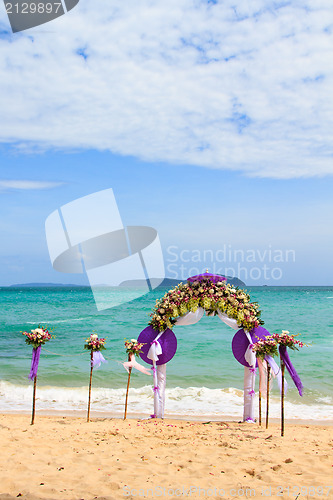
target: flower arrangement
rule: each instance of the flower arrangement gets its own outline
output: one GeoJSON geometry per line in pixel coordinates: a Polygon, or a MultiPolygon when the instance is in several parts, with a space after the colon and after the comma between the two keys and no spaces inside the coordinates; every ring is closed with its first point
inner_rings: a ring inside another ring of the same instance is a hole
{"type": "Polygon", "coordinates": [[[278,355],[277,345],[276,340],[272,337],[274,336],[267,336],[263,339],[259,340],[251,346],[252,351],[257,355],[255,356],[263,360],[264,360],[265,356],[270,356],[274,357],[274,356],[278,355]]]}
{"type": "Polygon", "coordinates": [[[28,345],[31,345],[36,349],[42,345],[43,345],[52,338],[54,338],[48,330],[47,327],[44,327],[40,325],[35,329],[30,332],[25,331],[21,333],[25,336],[26,336],[25,341],[28,345]]]}
{"type": "Polygon", "coordinates": [[[167,328],[171,329],[176,322],[177,318],[184,315],[189,312],[195,312],[198,307],[203,307],[209,315],[216,315],[218,308],[222,313],[226,313],[231,318],[236,319],[239,326],[249,331],[265,323],[260,318],[261,312],[256,302],[250,302],[250,296],[243,290],[221,281],[214,282],[208,278],[198,281],[181,283],[169,291],[160,299],[156,301],[155,307],[150,315],[151,319],[149,323],[154,329],[161,332],[167,328]]]}
{"type": "Polygon", "coordinates": [[[294,350],[298,350],[299,347],[303,347],[307,345],[300,341],[295,338],[295,337],[299,335],[290,334],[290,332],[283,329],[281,334],[277,334],[277,333],[272,334],[272,337],[279,346],[289,347],[290,349],[294,350]]]}
{"type": "Polygon", "coordinates": [[[134,354],[137,356],[142,352],[141,350],[144,344],[145,343],[140,343],[135,339],[127,340],[126,338],[124,343],[126,350],[127,355],[134,354]]]}
{"type": "Polygon", "coordinates": [[[101,338],[99,339],[97,334],[93,333],[94,334],[91,334],[89,338],[85,340],[84,349],[95,351],[105,350],[105,344],[106,340],[105,338],[101,338]]]}

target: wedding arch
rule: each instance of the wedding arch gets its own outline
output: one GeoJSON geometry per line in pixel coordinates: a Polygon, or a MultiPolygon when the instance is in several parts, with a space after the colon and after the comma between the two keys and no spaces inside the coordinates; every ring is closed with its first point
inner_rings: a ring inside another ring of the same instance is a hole
{"type": "Polygon", "coordinates": [[[141,358],[152,366],[154,377],[154,417],[163,419],[164,415],[166,376],[166,364],[175,354],[177,347],[177,340],[172,330],[173,326],[189,325],[197,323],[204,315],[211,316],[217,315],[225,324],[237,331],[232,341],[232,348],[234,356],[244,367],[244,402],[243,421],[254,421],[254,405],[256,366],[256,357],[250,346],[259,339],[271,334],[261,326],[264,322],[260,318],[261,312],[256,302],[251,302],[249,294],[245,291],[227,283],[225,277],[207,272],[202,274],[188,278],[186,283],[181,283],[166,293],[161,299],[157,300],[148,326],[139,335],[138,342],[143,343],[141,358]]]}

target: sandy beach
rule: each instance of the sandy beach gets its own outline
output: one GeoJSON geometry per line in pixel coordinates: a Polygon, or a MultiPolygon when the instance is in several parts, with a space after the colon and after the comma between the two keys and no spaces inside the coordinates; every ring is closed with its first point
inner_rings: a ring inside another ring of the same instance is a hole
{"type": "Polygon", "coordinates": [[[268,430],[255,424],[231,422],[202,422],[175,420],[151,420],[96,418],[87,423],[85,418],[36,415],[35,425],[31,427],[29,415],[0,415],[1,455],[0,498],[88,500],[92,499],[149,498],[265,498],[333,498],[333,427],[313,424],[287,424],[284,437],[280,437],[280,426],[276,423],[270,424],[268,430]]]}

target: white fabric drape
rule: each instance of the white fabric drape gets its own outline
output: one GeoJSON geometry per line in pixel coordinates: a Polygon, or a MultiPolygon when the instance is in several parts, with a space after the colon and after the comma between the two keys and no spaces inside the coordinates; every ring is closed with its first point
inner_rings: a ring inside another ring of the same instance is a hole
{"type": "MultiPolygon", "coordinates": [[[[198,309],[194,312],[189,312],[182,316],[177,319],[175,324],[178,326],[182,326],[194,324],[198,322],[202,318],[204,314],[204,310],[202,307],[198,307],[198,309]]],[[[233,329],[238,330],[239,328],[238,324],[236,319],[230,318],[224,313],[222,313],[218,308],[217,312],[218,316],[222,321],[233,329]]]]}
{"type": "Polygon", "coordinates": [[[164,412],[165,387],[166,381],[166,365],[160,365],[165,367],[164,374],[162,378],[164,382],[164,394],[161,398],[161,389],[159,385],[159,368],[156,364],[156,361],[158,361],[159,357],[162,353],[162,348],[158,340],[160,339],[164,332],[164,331],[158,334],[152,342],[149,350],[146,356],[153,361],[154,390],[154,416],[159,418],[163,418],[164,412]]]}
{"type": "Polygon", "coordinates": [[[166,364],[161,364],[156,367],[157,383],[158,391],[155,392],[154,397],[154,415],[158,418],[164,418],[165,395],[166,381],[166,364]]]}
{"type": "Polygon", "coordinates": [[[179,317],[176,321],[176,325],[178,326],[189,325],[197,323],[202,318],[204,314],[204,310],[202,307],[198,307],[198,309],[194,312],[189,312],[187,313],[183,316],[179,317]]]}
{"type": "Polygon", "coordinates": [[[248,346],[244,356],[245,359],[250,366],[250,368],[244,366],[244,411],[243,420],[249,420],[254,421],[254,417],[255,385],[255,378],[256,374],[255,370],[256,366],[256,354],[252,351],[251,346],[254,343],[250,334],[247,330],[243,330],[249,342],[249,346],[248,346]]]}
{"type": "Polygon", "coordinates": [[[254,421],[254,387],[255,375],[249,367],[244,367],[244,406],[243,421],[254,421]]]}
{"type": "Polygon", "coordinates": [[[217,310],[218,316],[225,324],[226,324],[235,330],[238,330],[239,328],[238,323],[237,325],[237,320],[230,318],[224,313],[222,313],[219,309],[217,310]]]}

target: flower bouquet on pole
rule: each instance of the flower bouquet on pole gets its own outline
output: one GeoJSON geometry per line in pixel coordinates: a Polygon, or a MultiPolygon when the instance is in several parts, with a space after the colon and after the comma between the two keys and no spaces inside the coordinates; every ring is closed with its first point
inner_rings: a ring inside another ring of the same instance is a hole
{"type": "Polygon", "coordinates": [[[125,403],[124,420],[126,419],[127,413],[128,395],[132,368],[135,368],[145,374],[151,375],[150,371],[135,361],[135,357],[140,355],[142,347],[143,347],[144,343],[139,343],[136,339],[126,340],[125,338],[125,348],[128,355],[128,361],[123,364],[128,373],[128,379],[126,393],[125,403]]]}
{"type": "MultiPolygon", "coordinates": [[[[256,343],[252,344],[252,350],[255,354],[258,361],[260,378],[259,381],[259,423],[261,426],[261,391],[262,381],[261,379],[263,371],[263,362],[271,359],[278,354],[276,341],[270,336],[268,336],[263,339],[258,340],[256,343]]],[[[266,403],[266,429],[268,428],[269,412],[269,402],[270,380],[270,372],[271,366],[267,361],[267,380],[266,403]]]]}
{"type": "Polygon", "coordinates": [[[31,421],[31,425],[34,425],[35,411],[36,388],[37,382],[37,375],[38,367],[40,356],[41,346],[43,345],[53,337],[47,328],[40,325],[35,330],[31,330],[31,332],[21,332],[26,337],[25,342],[33,347],[32,354],[32,360],[29,378],[34,381],[33,392],[32,417],[31,421]]]}
{"type": "Polygon", "coordinates": [[[272,337],[278,346],[279,346],[280,362],[282,378],[281,397],[281,436],[284,436],[284,397],[285,393],[284,389],[284,385],[285,367],[286,367],[299,392],[300,396],[302,396],[303,385],[297,373],[292,364],[287,351],[287,347],[293,350],[298,350],[298,348],[307,345],[296,339],[296,335],[290,334],[290,332],[283,329],[281,334],[273,334],[272,337]]]}
{"type": "Polygon", "coordinates": [[[90,371],[89,392],[88,403],[87,418],[87,422],[91,421],[90,420],[90,412],[91,398],[92,376],[94,367],[98,368],[102,362],[107,362],[103,356],[100,351],[106,349],[105,346],[106,338],[101,338],[99,339],[97,334],[93,333],[85,342],[84,349],[88,349],[91,353],[90,358],[90,367],[91,365],[90,371]]]}

